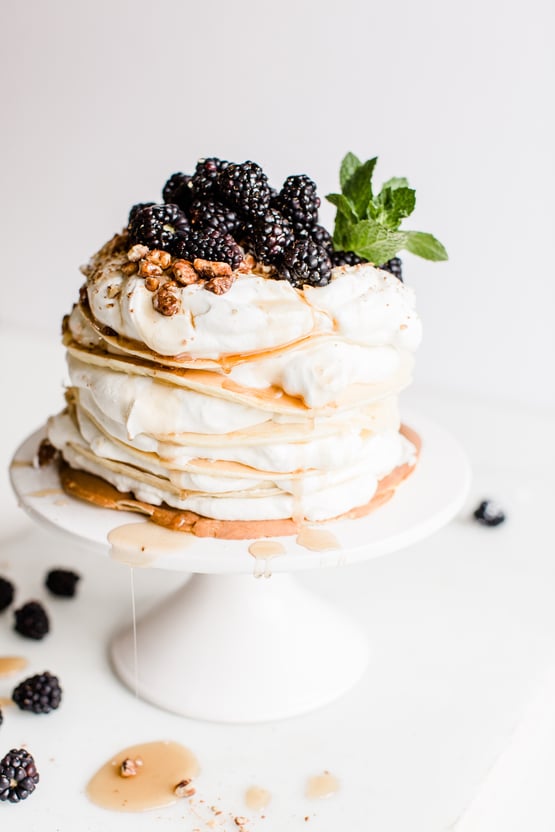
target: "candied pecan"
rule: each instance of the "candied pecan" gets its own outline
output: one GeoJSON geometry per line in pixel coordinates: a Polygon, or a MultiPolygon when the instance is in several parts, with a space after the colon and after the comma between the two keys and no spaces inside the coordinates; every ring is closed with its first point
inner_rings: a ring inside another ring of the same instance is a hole
{"type": "Polygon", "coordinates": [[[176,259],[171,267],[173,275],[178,282],[184,285],[189,285],[197,282],[199,276],[190,262],[184,259],[176,259]]]}
{"type": "Polygon", "coordinates": [[[137,245],[132,246],[127,253],[127,257],[130,262],[137,262],[145,257],[149,252],[148,246],[140,244],[135,244],[137,245]]]}
{"type": "Polygon", "coordinates": [[[131,275],[137,272],[138,268],[137,263],[133,262],[129,262],[122,265],[120,269],[123,274],[127,276],[131,275]]]}
{"type": "Polygon", "coordinates": [[[159,286],[159,279],[153,276],[145,278],[145,285],[146,289],[152,292],[156,291],[159,286]]]}
{"type": "Polygon", "coordinates": [[[161,267],[163,270],[168,268],[171,263],[171,255],[169,252],[157,249],[153,249],[146,254],[144,259],[145,259],[149,262],[161,267]]]}
{"type": "Polygon", "coordinates": [[[168,281],[159,287],[153,298],[153,304],[155,309],[162,314],[166,316],[172,316],[178,313],[180,309],[181,303],[179,295],[177,294],[178,288],[176,283],[172,281],[168,281]]]}
{"type": "Polygon", "coordinates": [[[218,295],[226,293],[231,288],[237,277],[233,274],[225,276],[218,276],[209,280],[205,283],[204,288],[218,295]]]}
{"type": "Polygon", "coordinates": [[[50,443],[49,439],[45,437],[40,443],[37,453],[37,462],[39,467],[43,467],[51,463],[57,455],[57,449],[50,443]]]}
{"type": "Polygon", "coordinates": [[[144,259],[139,262],[139,276],[143,277],[158,276],[162,275],[163,271],[161,267],[144,259]]]}
{"type": "Polygon", "coordinates": [[[219,277],[229,277],[232,272],[232,268],[228,263],[204,260],[198,258],[193,261],[194,269],[198,272],[200,276],[207,279],[219,277]]]}
{"type": "Polygon", "coordinates": [[[248,273],[252,272],[256,264],[255,258],[250,254],[246,254],[236,272],[243,273],[248,273]]]}

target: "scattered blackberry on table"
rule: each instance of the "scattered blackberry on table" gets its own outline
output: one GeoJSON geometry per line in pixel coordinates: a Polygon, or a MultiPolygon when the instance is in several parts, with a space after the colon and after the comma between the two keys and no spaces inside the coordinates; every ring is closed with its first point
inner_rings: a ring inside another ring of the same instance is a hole
{"type": "Polygon", "coordinates": [[[500,506],[493,501],[489,500],[483,500],[473,513],[473,517],[481,524],[490,527],[495,527],[503,523],[506,519],[505,514],[500,506]]]}
{"type": "Polygon", "coordinates": [[[403,283],[402,270],[402,260],[398,257],[394,257],[389,260],[385,263],[379,266],[380,269],[388,271],[396,277],[403,283]]]}
{"type": "Polygon", "coordinates": [[[317,224],[320,199],[317,195],[315,182],[305,175],[295,175],[287,178],[275,202],[277,207],[291,222],[297,232],[311,227],[317,224]]]}
{"type": "Polygon", "coordinates": [[[311,286],[324,286],[328,284],[331,276],[332,264],[326,250],[310,239],[296,242],[291,248],[287,250],[279,265],[279,274],[297,288],[301,288],[307,284],[311,286]]]}
{"type": "Polygon", "coordinates": [[[30,753],[24,749],[12,749],[0,762],[0,801],[8,801],[12,803],[17,803],[27,798],[35,789],[39,781],[39,776],[34,759],[30,753]]]}
{"type": "Polygon", "coordinates": [[[128,221],[128,225],[129,227],[134,220],[139,211],[140,211],[144,208],[148,208],[153,206],[157,203],[151,202],[147,202],[145,203],[138,203],[132,206],[129,212],[128,221]]]}
{"type": "Polygon", "coordinates": [[[52,594],[59,597],[71,598],[75,596],[77,584],[80,579],[80,575],[70,570],[58,569],[53,569],[46,574],[45,585],[52,594]]]}
{"type": "Polygon", "coordinates": [[[213,228],[204,228],[200,229],[192,228],[188,232],[176,234],[172,242],[171,253],[176,257],[191,261],[197,258],[213,261],[228,263],[234,269],[238,268],[243,258],[243,251],[229,234],[223,234],[213,228]]]}
{"type": "Polygon", "coordinates": [[[249,229],[249,242],[257,259],[264,263],[273,264],[295,243],[293,228],[287,219],[275,209],[269,209],[264,216],[249,229]]]}
{"type": "Polygon", "coordinates": [[[337,251],[332,252],[331,257],[332,263],[334,267],[347,266],[352,266],[367,262],[365,259],[358,256],[352,251],[337,250],[337,251]]]}
{"type": "Polygon", "coordinates": [[[14,585],[8,580],[0,576],[0,613],[9,607],[13,601],[15,592],[14,585]]]}
{"type": "Polygon", "coordinates": [[[137,211],[129,227],[129,231],[132,245],[137,244],[147,245],[150,249],[158,249],[167,250],[176,233],[186,231],[189,227],[189,222],[183,211],[177,205],[171,204],[145,206],[137,211]]]}
{"type": "Polygon", "coordinates": [[[192,226],[205,227],[212,227],[225,234],[229,234],[234,235],[239,229],[241,225],[241,221],[236,212],[232,209],[213,199],[207,200],[195,200],[192,204],[190,210],[190,217],[192,226]]]}
{"type": "Polygon", "coordinates": [[[11,697],[21,710],[31,711],[37,714],[46,714],[59,707],[62,696],[62,691],[58,677],[47,672],[33,676],[26,679],[16,686],[11,697]]]}
{"type": "Polygon", "coordinates": [[[197,163],[195,171],[191,179],[190,186],[195,198],[205,199],[216,194],[220,173],[228,168],[230,163],[216,157],[202,158],[197,163]]]}
{"type": "Polygon", "coordinates": [[[175,204],[185,212],[188,212],[193,198],[193,193],[192,188],[189,184],[193,178],[189,175],[179,172],[172,175],[167,181],[164,186],[162,192],[163,199],[165,203],[175,204]]]}
{"type": "Polygon", "coordinates": [[[14,629],[23,636],[35,640],[41,640],[48,633],[50,628],[48,616],[43,606],[38,601],[30,601],[25,604],[14,612],[15,618],[14,629]]]}
{"type": "Polygon", "coordinates": [[[248,218],[262,218],[269,208],[271,193],[266,174],[259,165],[249,160],[240,164],[231,164],[219,174],[218,189],[221,199],[227,204],[248,218]]]}

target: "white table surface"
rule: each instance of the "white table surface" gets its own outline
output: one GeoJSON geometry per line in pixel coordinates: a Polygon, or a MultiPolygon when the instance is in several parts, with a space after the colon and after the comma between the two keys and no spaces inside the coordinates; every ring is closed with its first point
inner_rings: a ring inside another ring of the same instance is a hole
{"type": "MultiPolygon", "coordinates": [[[[8,486],[7,466],[15,445],[62,404],[63,352],[55,343],[4,327],[0,333],[4,387],[0,451],[1,475],[0,573],[15,580],[18,605],[31,598],[43,599],[51,615],[52,633],[38,644],[12,633],[12,610],[0,614],[0,655],[21,654],[29,657],[29,673],[47,669],[60,675],[65,695],[59,711],[41,717],[6,707],[0,733],[0,754],[25,743],[35,756],[42,776],[35,794],[19,806],[0,804],[0,828],[15,832],[68,832],[209,830],[214,816],[207,807],[216,804],[223,810],[221,830],[236,830],[233,815],[251,816],[251,832],[371,830],[378,832],[519,832],[555,829],[555,798],[552,785],[555,768],[555,576],[552,467],[555,461],[551,414],[413,391],[405,396],[413,405],[454,432],[464,444],[473,463],[474,481],[468,505],[458,519],[424,543],[366,564],[305,573],[301,580],[345,608],[368,630],[374,654],[364,680],[343,699],[305,717],[257,726],[224,726],[178,718],[134,699],[109,671],[106,646],[110,635],[130,618],[130,571],[36,528],[18,508],[8,486]],[[88,803],[83,788],[96,767],[125,745],[158,739],[174,739],[192,748],[203,768],[197,783],[196,815],[186,803],[142,815],[110,814],[88,803]],[[51,599],[41,588],[46,570],[65,565],[83,574],[79,597],[72,601],[51,599]],[[490,495],[506,507],[509,522],[496,529],[485,529],[467,520],[476,501],[490,495]],[[324,802],[307,801],[303,795],[306,779],[326,769],[339,777],[340,793],[324,802]],[[274,797],[263,820],[246,810],[243,791],[253,783],[268,788],[274,797]]],[[[138,614],[184,577],[154,570],[135,570],[138,614]]],[[[0,696],[10,695],[14,682],[0,678],[0,696]]],[[[222,693],[234,680],[222,678],[222,693]]],[[[245,667],[254,659],[245,651],[245,667]]]]}

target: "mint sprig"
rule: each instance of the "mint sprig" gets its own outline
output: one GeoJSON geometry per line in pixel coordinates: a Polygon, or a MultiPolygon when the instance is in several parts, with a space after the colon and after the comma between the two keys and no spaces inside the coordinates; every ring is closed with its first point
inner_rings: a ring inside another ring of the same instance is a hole
{"type": "Polygon", "coordinates": [[[354,252],[359,256],[377,264],[385,263],[400,251],[405,250],[423,258],[434,261],[446,260],[448,256],[444,247],[432,234],[400,229],[402,221],[412,213],[416,205],[415,191],[409,187],[407,179],[403,177],[394,177],[386,181],[377,195],[373,193],[372,180],[378,157],[362,162],[352,153],[347,153],[341,164],[340,171],[341,193],[331,193],[325,198],[337,208],[333,241],[335,248],[354,252]]]}

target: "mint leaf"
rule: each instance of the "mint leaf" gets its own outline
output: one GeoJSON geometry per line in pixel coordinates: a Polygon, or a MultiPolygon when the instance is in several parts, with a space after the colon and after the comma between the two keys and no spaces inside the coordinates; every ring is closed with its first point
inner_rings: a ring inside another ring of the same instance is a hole
{"type": "Polygon", "coordinates": [[[406,233],[394,231],[388,229],[379,223],[372,220],[362,220],[349,228],[345,238],[345,249],[354,251],[358,255],[378,265],[383,263],[395,256],[399,250],[404,248],[406,233]]]}
{"type": "Polygon", "coordinates": [[[361,162],[353,153],[348,152],[342,161],[340,169],[340,181],[341,189],[344,190],[345,185],[354,173],[357,168],[361,166],[361,162]]]}
{"type": "Polygon", "coordinates": [[[353,205],[347,197],[343,194],[337,194],[334,193],[326,195],[326,198],[329,202],[336,206],[338,210],[337,216],[343,215],[349,222],[356,222],[357,218],[355,210],[353,205]]]}
{"type": "Polygon", "coordinates": [[[348,250],[348,245],[347,243],[349,230],[352,226],[351,222],[342,214],[338,210],[336,218],[333,238],[333,242],[335,250],[348,250]]]}
{"type": "Polygon", "coordinates": [[[393,190],[404,187],[408,188],[409,186],[408,180],[404,177],[392,177],[383,184],[381,190],[383,191],[387,188],[393,190]]]}
{"type": "Polygon", "coordinates": [[[432,235],[428,233],[415,231],[405,231],[406,240],[403,247],[408,251],[416,255],[432,261],[442,261],[448,259],[447,251],[441,243],[432,235]]]}
{"type": "Polygon", "coordinates": [[[356,214],[359,219],[364,219],[367,215],[367,211],[368,205],[372,197],[372,176],[378,158],[376,157],[367,161],[356,169],[342,188],[344,194],[352,204],[356,214]]]}
{"type": "Polygon", "coordinates": [[[368,212],[370,216],[387,227],[393,230],[398,230],[402,220],[413,212],[416,200],[414,190],[404,186],[394,189],[383,187],[378,197],[370,204],[368,212]]]}

